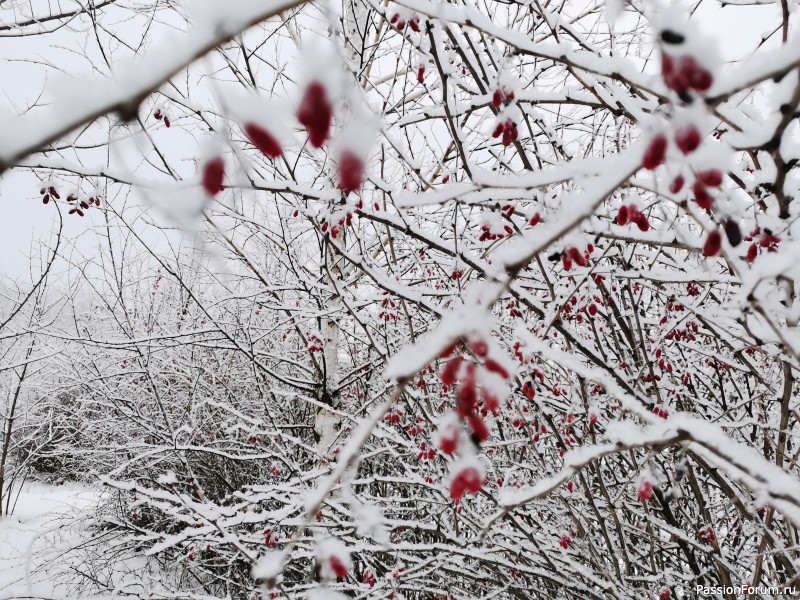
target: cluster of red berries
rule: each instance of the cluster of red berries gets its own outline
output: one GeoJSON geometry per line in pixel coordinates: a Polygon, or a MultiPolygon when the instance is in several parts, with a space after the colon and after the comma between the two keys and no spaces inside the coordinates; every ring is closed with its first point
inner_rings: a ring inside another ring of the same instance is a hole
{"type": "Polygon", "coordinates": [[[568,549],[576,535],[574,531],[571,531],[569,535],[566,534],[562,535],[559,544],[563,549],[568,549]]]}
{"type": "Polygon", "coordinates": [[[348,212],[333,225],[330,225],[327,218],[323,218],[321,228],[322,233],[326,233],[330,229],[331,238],[336,239],[343,228],[353,226],[353,216],[352,212],[348,212]]]}
{"type": "Polygon", "coordinates": [[[650,225],[647,217],[640,211],[636,205],[632,204],[628,205],[623,205],[619,208],[616,219],[616,223],[622,226],[626,225],[630,222],[636,224],[640,231],[645,232],[649,230],[650,225]]]}
{"type": "Polygon", "coordinates": [[[584,252],[573,246],[565,248],[565,249],[561,256],[562,264],[565,271],[569,271],[572,267],[573,263],[581,267],[586,267],[588,264],[589,254],[588,250],[584,252]]]}
{"type": "Polygon", "coordinates": [[[492,100],[492,104],[494,108],[499,108],[503,102],[509,102],[513,100],[515,96],[514,91],[506,86],[502,86],[493,91],[492,100]]]}
{"type": "Polygon", "coordinates": [[[53,185],[48,187],[44,187],[40,189],[40,195],[42,195],[42,200],[43,204],[48,204],[52,198],[54,200],[60,200],[60,195],[57,190],[53,185]]]}
{"type": "Polygon", "coordinates": [[[94,205],[99,206],[100,204],[100,199],[96,197],[91,197],[85,200],[81,200],[76,196],[71,194],[66,197],[67,202],[73,205],[68,212],[70,214],[77,214],[82,217],[84,216],[84,212],[94,205]]]}
{"type": "Polygon", "coordinates": [[[277,535],[273,537],[273,532],[269,527],[263,530],[264,544],[268,547],[272,549],[276,548],[279,540],[280,539],[277,535]]]}
{"type": "Polygon", "coordinates": [[[640,500],[647,501],[651,499],[653,495],[653,484],[648,479],[644,478],[640,481],[638,492],[638,496],[640,500]]]}
{"type": "Polygon", "coordinates": [[[375,586],[377,582],[375,575],[373,574],[371,570],[368,569],[363,572],[362,581],[366,584],[371,588],[375,586]]]}
{"type": "Polygon", "coordinates": [[[752,242],[748,249],[746,257],[749,262],[753,262],[758,255],[759,248],[763,248],[772,253],[777,252],[778,245],[782,239],[772,234],[770,230],[765,228],[762,234],[760,227],[756,227],[745,239],[745,241],[752,242]],[[760,237],[757,243],[753,240],[760,235],[760,237]]]}
{"type": "Polygon", "coordinates": [[[384,417],[384,421],[389,424],[399,424],[401,421],[404,414],[401,409],[396,409],[394,410],[390,410],[384,417]]]}
{"type": "Polygon", "coordinates": [[[664,407],[654,406],[652,410],[653,413],[663,419],[668,419],[669,415],[669,411],[665,408],[664,407]]]}
{"type": "Polygon", "coordinates": [[[508,146],[518,139],[519,134],[517,124],[511,119],[506,119],[497,125],[492,135],[493,138],[501,138],[503,146],[508,146]]]}
{"type": "Polygon", "coordinates": [[[674,58],[665,52],[662,56],[662,74],[664,81],[668,88],[680,94],[692,89],[698,92],[706,92],[711,86],[713,82],[713,77],[710,71],[699,65],[696,59],[690,55],[686,55],[674,58]]]}
{"type": "MultiPolygon", "coordinates": [[[[714,188],[719,188],[723,180],[723,174],[716,168],[696,173],[695,181],[692,187],[695,202],[702,208],[708,210],[712,208],[713,204],[713,198],[708,189],[709,187],[714,188]]],[[[671,186],[670,191],[673,191],[671,186]]]]}
{"type": "Polygon", "coordinates": [[[467,493],[476,494],[481,490],[485,482],[484,476],[476,466],[468,466],[459,470],[451,480],[450,491],[450,495],[452,499],[458,501],[467,493]]]}
{"type": "Polygon", "coordinates": [[[156,109],[153,114],[153,117],[157,120],[163,120],[165,127],[170,128],[171,124],[169,117],[165,114],[162,113],[161,109],[156,109]]]}
{"type": "Polygon", "coordinates": [[[398,31],[404,31],[406,23],[410,29],[418,33],[420,32],[420,17],[415,13],[406,21],[399,12],[393,14],[390,19],[390,24],[394,25],[398,31]]]}
{"type": "Polygon", "coordinates": [[[698,532],[698,538],[702,539],[708,543],[712,543],[716,541],[715,534],[711,526],[704,527],[706,528],[701,528],[698,532]]]}
{"type": "Polygon", "coordinates": [[[479,237],[479,242],[488,241],[493,241],[504,238],[506,234],[507,235],[513,235],[513,228],[509,225],[505,225],[503,228],[506,233],[497,233],[493,232],[491,226],[487,224],[481,226],[481,234],[479,237]]]}
{"type": "Polygon", "coordinates": [[[308,347],[308,351],[313,353],[316,352],[321,352],[324,348],[322,340],[317,336],[313,334],[309,336],[309,341],[313,344],[308,347]]]}

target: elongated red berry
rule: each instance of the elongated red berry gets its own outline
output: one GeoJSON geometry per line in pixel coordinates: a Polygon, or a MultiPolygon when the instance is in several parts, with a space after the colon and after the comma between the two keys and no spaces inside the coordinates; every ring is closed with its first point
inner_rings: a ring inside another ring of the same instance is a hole
{"type": "Polygon", "coordinates": [[[492,104],[495,108],[499,108],[501,106],[502,100],[502,93],[500,89],[496,89],[493,93],[492,100],[492,104]]]}
{"type": "Polygon", "coordinates": [[[507,369],[501,365],[496,361],[490,358],[485,360],[484,366],[487,370],[498,374],[505,379],[508,379],[510,375],[507,369]]]}
{"type": "Polygon", "coordinates": [[[338,162],[339,188],[346,194],[360,190],[363,183],[363,177],[364,165],[361,159],[351,152],[345,150],[340,157],[338,162]]]}
{"type": "Polygon", "coordinates": [[[718,187],[722,184],[723,178],[721,171],[714,169],[703,171],[697,173],[697,179],[707,186],[712,187],[718,187]]]}
{"type": "Polygon", "coordinates": [[[628,206],[622,205],[619,209],[616,218],[616,224],[623,226],[627,224],[629,220],[629,211],[628,206]]]}
{"type": "Polygon", "coordinates": [[[333,115],[333,110],[324,87],[321,83],[314,81],[307,87],[298,111],[298,121],[307,128],[310,143],[313,147],[320,148],[329,138],[333,115]]]}
{"type": "Polygon", "coordinates": [[[637,210],[631,217],[631,221],[635,223],[639,229],[643,232],[647,232],[650,226],[649,221],[646,215],[637,210]]]}
{"type": "Polygon", "coordinates": [[[483,442],[487,441],[490,437],[490,433],[488,428],[484,421],[476,414],[473,414],[468,417],[468,421],[473,434],[478,441],[483,442]]]}
{"type": "Polygon", "coordinates": [[[567,247],[566,251],[570,259],[580,267],[585,267],[589,264],[584,255],[578,248],[574,247],[567,247]]]}
{"type": "Polygon", "coordinates": [[[684,186],[685,180],[682,175],[678,175],[671,183],[669,187],[670,193],[675,194],[679,193],[684,186]]]}
{"type": "Polygon", "coordinates": [[[683,154],[689,154],[698,148],[701,142],[701,138],[699,130],[694,125],[688,125],[678,129],[675,133],[675,143],[683,154]]]}
{"type": "Polygon", "coordinates": [[[645,169],[654,170],[663,163],[666,157],[666,154],[668,143],[666,136],[662,134],[658,134],[652,139],[649,144],[643,158],[642,165],[645,169]]]}
{"type": "Polygon", "coordinates": [[[417,80],[419,84],[423,84],[424,82],[425,65],[420,65],[418,69],[417,76],[417,80]]]}
{"type": "Polygon", "coordinates": [[[753,262],[757,258],[758,252],[758,247],[756,243],[752,243],[749,247],[747,253],[746,258],[749,262],[753,262]]]}
{"type": "Polygon", "coordinates": [[[225,167],[223,159],[220,157],[213,158],[204,165],[203,171],[202,184],[205,190],[209,195],[214,196],[218,194],[223,188],[223,182],[225,167]]]}
{"type": "Polygon", "coordinates": [[[337,579],[341,579],[346,577],[349,570],[347,565],[339,557],[334,555],[335,556],[331,556],[329,560],[331,569],[337,579]]]}
{"type": "Polygon", "coordinates": [[[692,189],[696,202],[702,209],[711,209],[713,205],[713,198],[704,184],[699,179],[694,182],[692,189]]]}
{"type": "Polygon", "coordinates": [[[703,247],[702,251],[704,256],[709,257],[715,256],[720,253],[722,239],[719,230],[715,230],[710,232],[703,247]]]}
{"type": "Polygon", "coordinates": [[[247,123],[244,127],[244,131],[247,136],[260,152],[270,159],[274,159],[282,154],[282,149],[276,138],[265,129],[258,125],[253,123],[247,123]]]}
{"type": "Polygon", "coordinates": [[[446,385],[452,385],[456,382],[461,365],[464,360],[464,356],[456,356],[449,360],[446,364],[440,376],[442,383],[446,385]]]}

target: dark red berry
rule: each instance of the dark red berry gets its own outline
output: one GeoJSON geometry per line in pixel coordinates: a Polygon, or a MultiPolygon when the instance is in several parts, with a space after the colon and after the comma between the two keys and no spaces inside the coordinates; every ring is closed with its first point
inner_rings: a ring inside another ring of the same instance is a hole
{"type": "Polygon", "coordinates": [[[351,152],[345,150],[340,157],[338,164],[339,184],[339,188],[346,194],[360,190],[363,183],[363,177],[364,165],[361,159],[351,152]]]}
{"type": "Polygon", "coordinates": [[[666,136],[662,134],[659,134],[652,139],[643,157],[642,166],[646,169],[654,170],[663,163],[666,157],[666,153],[668,142],[666,136]]]}
{"type": "Polygon", "coordinates": [[[676,131],[675,136],[675,140],[676,144],[683,154],[689,154],[698,148],[701,142],[701,138],[700,133],[696,127],[692,125],[688,125],[676,131]]]}
{"type": "Polygon", "coordinates": [[[320,148],[329,138],[333,115],[333,110],[328,98],[326,89],[321,83],[314,81],[307,87],[298,111],[298,121],[307,128],[310,143],[313,147],[320,148]]]}
{"type": "Polygon", "coordinates": [[[695,201],[701,208],[709,210],[713,205],[713,198],[704,184],[698,179],[693,183],[692,190],[695,197],[695,201]]]}
{"type": "Polygon", "coordinates": [[[709,257],[715,256],[720,253],[722,239],[719,231],[715,230],[710,232],[704,245],[702,252],[704,256],[709,257]]]}
{"type": "Polygon", "coordinates": [[[223,182],[225,167],[222,157],[214,157],[205,164],[203,169],[202,184],[205,190],[209,195],[214,196],[218,194],[223,188],[223,182]]]}
{"type": "Polygon", "coordinates": [[[245,134],[261,153],[271,159],[275,159],[282,154],[282,149],[276,138],[265,129],[253,123],[247,123],[244,128],[245,134]]]}

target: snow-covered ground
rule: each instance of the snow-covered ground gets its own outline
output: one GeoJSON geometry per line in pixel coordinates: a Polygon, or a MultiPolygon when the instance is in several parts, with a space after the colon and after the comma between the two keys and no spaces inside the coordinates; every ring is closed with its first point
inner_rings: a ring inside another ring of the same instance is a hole
{"type": "Polygon", "coordinates": [[[96,490],[83,485],[71,483],[59,486],[30,482],[25,485],[18,499],[14,512],[9,516],[0,517],[0,600],[23,599],[78,599],[75,590],[56,582],[56,574],[63,565],[61,559],[68,550],[81,542],[80,528],[76,525],[92,514],[98,494],[96,490]]]}

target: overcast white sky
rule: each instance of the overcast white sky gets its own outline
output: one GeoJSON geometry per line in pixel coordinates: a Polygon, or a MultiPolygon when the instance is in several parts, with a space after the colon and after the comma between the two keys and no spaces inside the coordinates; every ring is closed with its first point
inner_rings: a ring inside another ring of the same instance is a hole
{"type": "MultiPolygon", "coordinates": [[[[0,85],[4,89],[0,99],[0,111],[19,112],[32,103],[44,89],[51,90],[54,82],[61,77],[42,63],[50,62],[70,71],[71,75],[86,74],[89,69],[87,62],[80,57],[84,51],[80,45],[85,37],[65,31],[56,37],[0,37],[0,85]]],[[[8,172],[0,180],[0,277],[24,280],[29,279],[30,263],[29,256],[35,242],[51,240],[55,213],[53,206],[43,206],[38,193],[39,185],[37,178],[26,172],[8,172]]],[[[718,40],[722,56],[726,59],[747,59],[761,37],[775,29],[779,23],[779,7],[775,5],[736,7],[732,10],[721,8],[716,0],[704,2],[694,17],[710,37],[718,40]]],[[[91,256],[93,245],[97,243],[90,227],[99,222],[99,212],[90,213],[83,219],[65,218],[65,237],[76,245],[81,252],[91,256]]],[[[8,11],[0,11],[0,23],[11,19],[8,11]]],[[[775,46],[777,38],[765,47],[775,46]]],[[[69,2],[62,2],[63,7],[69,6],[69,2]]]]}

